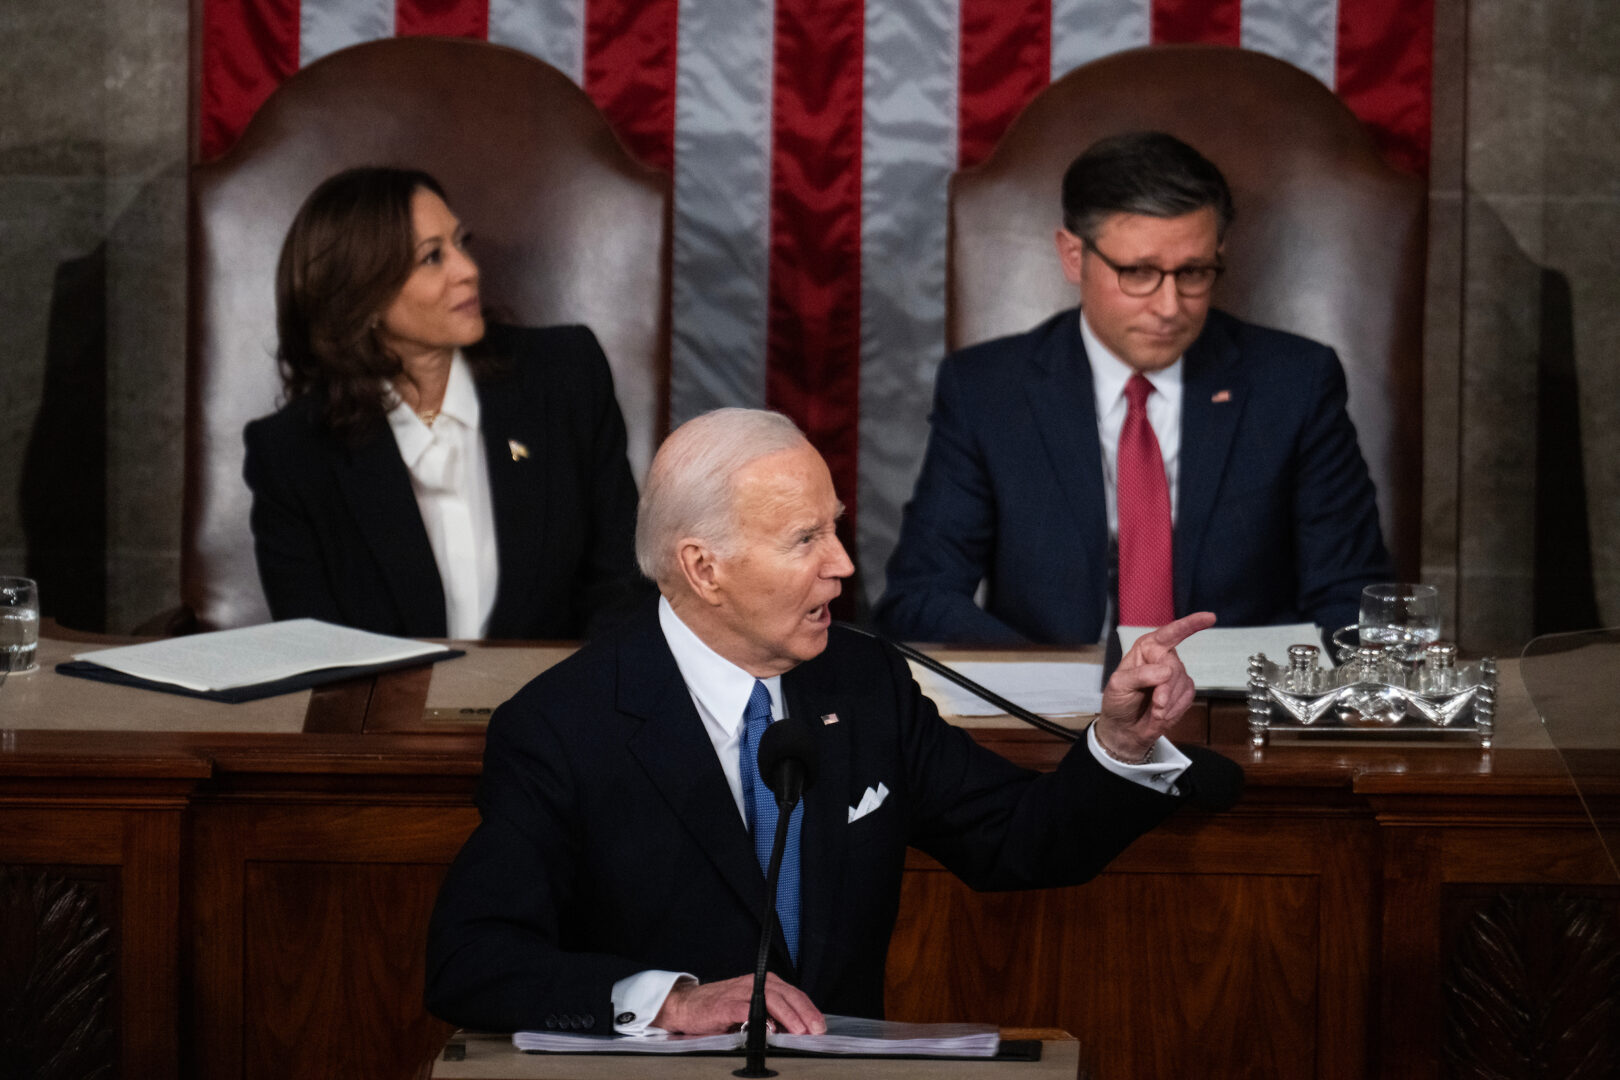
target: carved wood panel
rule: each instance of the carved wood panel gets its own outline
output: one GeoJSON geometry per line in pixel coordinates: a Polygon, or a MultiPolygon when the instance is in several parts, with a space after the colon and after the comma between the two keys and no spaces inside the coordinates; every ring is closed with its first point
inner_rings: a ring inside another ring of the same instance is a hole
{"type": "Polygon", "coordinates": [[[1542,888],[1460,891],[1447,902],[1448,942],[1444,979],[1445,1029],[1443,1055],[1446,1076],[1496,1080],[1519,1078],[1577,1080],[1620,1075],[1620,890],[1602,890],[1589,894],[1542,888]]]}
{"type": "Polygon", "coordinates": [[[36,1080],[79,1080],[113,1076],[118,1046],[116,1021],[117,881],[111,871],[95,868],[0,864],[0,1074],[36,1080]]]}

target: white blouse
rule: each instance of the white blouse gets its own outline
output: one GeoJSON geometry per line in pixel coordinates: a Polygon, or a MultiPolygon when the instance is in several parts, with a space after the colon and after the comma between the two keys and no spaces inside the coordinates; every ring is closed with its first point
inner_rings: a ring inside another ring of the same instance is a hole
{"type": "Polygon", "coordinates": [[[480,428],[479,402],[469,367],[459,349],[453,357],[443,402],[431,428],[397,396],[386,417],[404,463],[410,471],[414,495],[437,564],[445,598],[447,629],[450,638],[473,639],[485,637],[498,586],[498,559],[488,468],[480,428]]]}

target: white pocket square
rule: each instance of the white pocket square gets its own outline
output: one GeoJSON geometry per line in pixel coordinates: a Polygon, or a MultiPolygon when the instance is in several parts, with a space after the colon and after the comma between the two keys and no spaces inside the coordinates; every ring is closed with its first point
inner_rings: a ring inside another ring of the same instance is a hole
{"type": "Polygon", "coordinates": [[[858,804],[848,808],[848,822],[852,823],[877,809],[886,798],[889,792],[885,784],[880,782],[875,789],[871,787],[867,788],[858,804]]]}

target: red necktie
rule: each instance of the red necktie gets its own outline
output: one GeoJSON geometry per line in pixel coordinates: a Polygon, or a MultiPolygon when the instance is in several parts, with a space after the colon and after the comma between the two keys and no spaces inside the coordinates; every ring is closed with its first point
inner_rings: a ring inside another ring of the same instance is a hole
{"type": "Polygon", "coordinates": [[[1172,530],[1168,486],[1159,445],[1146,414],[1145,401],[1154,388],[1140,373],[1133,374],[1125,388],[1129,409],[1119,438],[1116,474],[1118,529],[1118,590],[1119,624],[1130,626],[1159,626],[1173,620],[1172,530]]]}

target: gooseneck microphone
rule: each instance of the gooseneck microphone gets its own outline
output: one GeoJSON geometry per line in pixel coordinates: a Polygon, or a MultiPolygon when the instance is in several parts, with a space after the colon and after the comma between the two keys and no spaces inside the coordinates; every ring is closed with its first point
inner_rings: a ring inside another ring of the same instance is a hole
{"type": "Polygon", "coordinates": [[[817,744],[808,726],[788,716],[767,725],[761,736],[757,759],[760,776],[776,799],[778,819],[766,875],[766,886],[760,921],[762,925],[747,1024],[745,1067],[733,1071],[733,1076],[749,1078],[775,1077],[777,1072],[765,1066],[765,1045],[767,1018],[764,989],[770,944],[777,924],[776,903],[777,881],[788,835],[791,816],[800,799],[813,786],[818,770],[819,757],[817,744]]]}
{"type": "MultiPolygon", "coordinates": [[[[1177,783],[1189,803],[1200,809],[1220,812],[1229,809],[1241,798],[1246,782],[1241,766],[1209,748],[1194,745],[1179,747],[1194,762],[1182,774],[1177,783]]],[[[839,626],[888,645],[905,657],[938,674],[1023,722],[1071,743],[1080,739],[1080,733],[1041,716],[999,695],[945,664],[906,644],[891,640],[865,628],[840,621],[839,626]]],[[[1113,635],[1113,647],[1116,653],[1106,670],[1105,679],[1118,664],[1118,637],[1113,635]]]]}

